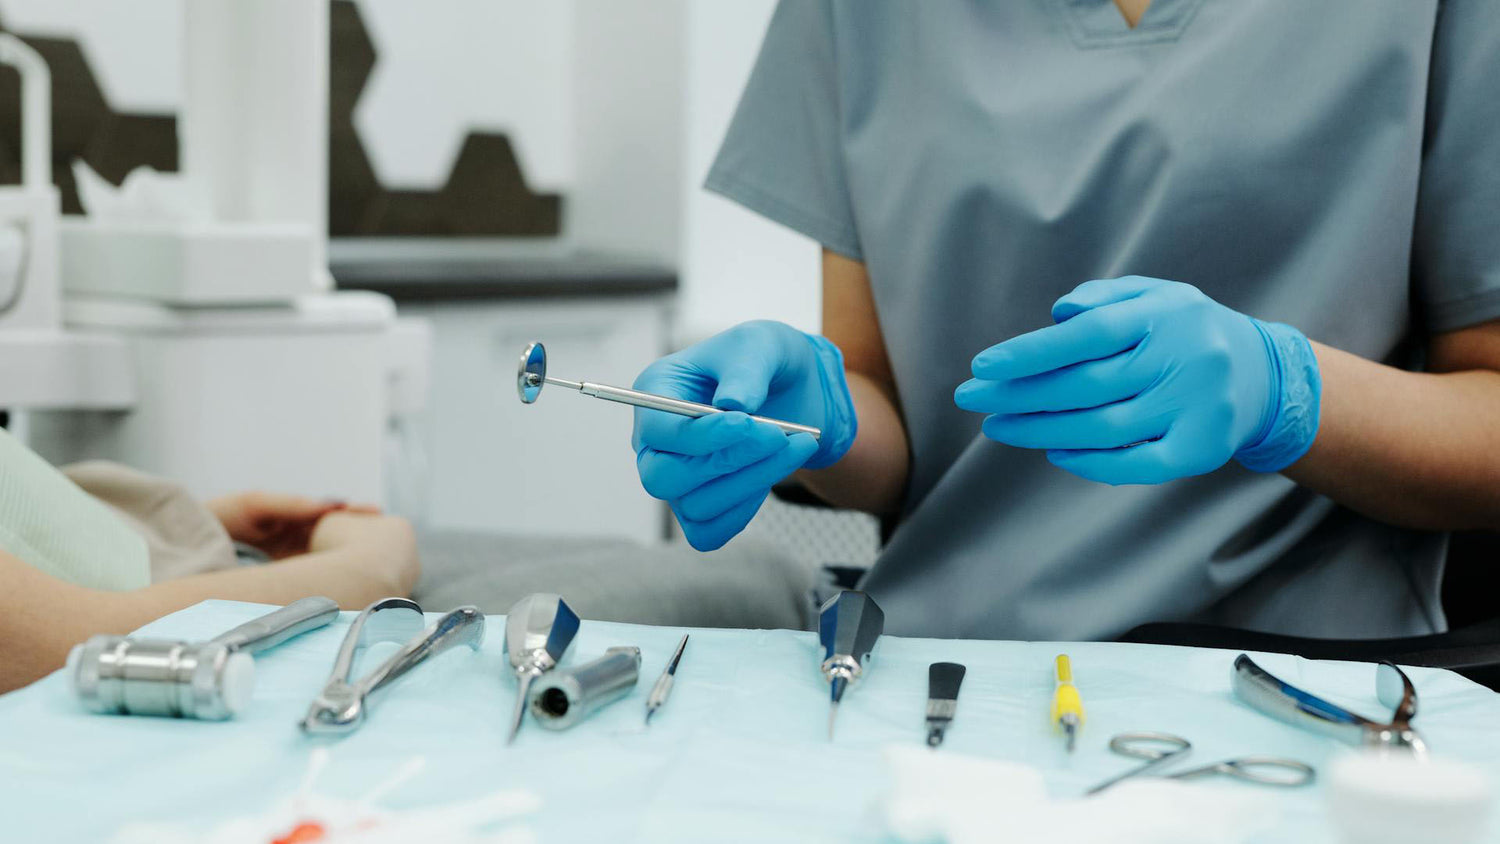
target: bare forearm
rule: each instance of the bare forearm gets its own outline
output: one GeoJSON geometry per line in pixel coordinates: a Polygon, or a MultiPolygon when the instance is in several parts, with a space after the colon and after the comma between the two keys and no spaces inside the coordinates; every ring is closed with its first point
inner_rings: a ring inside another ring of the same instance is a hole
{"type": "Polygon", "coordinates": [[[377,599],[406,591],[401,585],[376,575],[356,548],[338,548],[299,556],[277,562],[206,573],[158,583],[123,595],[133,622],[127,629],[132,629],[151,620],[208,599],[224,599],[280,605],[314,595],[330,597],[346,609],[360,609],[377,599]]]}
{"type": "Polygon", "coordinates": [[[1402,526],[1434,530],[1492,528],[1500,523],[1500,424],[1500,372],[1477,369],[1439,374],[1406,372],[1314,343],[1324,386],[1318,435],[1308,454],[1284,472],[1288,477],[1368,516],[1402,526]]]}
{"type": "Polygon", "coordinates": [[[860,510],[883,516],[892,515],[899,506],[906,486],[910,457],[903,423],[892,398],[871,379],[861,373],[849,372],[847,378],[859,421],[856,439],[849,451],[839,462],[825,469],[799,471],[798,478],[807,488],[832,505],[860,510]]]}
{"type": "Polygon", "coordinates": [[[354,548],[338,548],[270,564],[209,573],[156,584],[128,592],[108,592],[80,587],[52,577],[0,551],[0,579],[7,587],[0,599],[0,693],[31,682],[62,666],[71,647],[96,633],[125,634],[163,616],[208,599],[216,598],[282,605],[312,595],[326,595],[347,609],[360,608],[381,597],[404,593],[408,587],[371,573],[368,563],[354,548]]]}

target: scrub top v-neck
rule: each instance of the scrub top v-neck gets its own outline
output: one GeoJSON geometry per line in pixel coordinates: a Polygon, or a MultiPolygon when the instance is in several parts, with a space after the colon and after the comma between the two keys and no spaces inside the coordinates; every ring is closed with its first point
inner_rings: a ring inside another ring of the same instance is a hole
{"type": "Polygon", "coordinates": [[[1380,636],[1429,633],[1446,626],[1437,600],[1446,536],[1400,529],[1366,519],[1275,474],[1257,475],[1232,464],[1210,474],[1155,486],[1111,487],[1084,481],[1050,465],[1041,452],[1003,446],[979,436],[980,417],[957,409],[952,396],[977,351],[1047,323],[1051,302],[1085,280],[1135,274],[1188,282],[1241,313],[1296,326],[1312,338],[1367,358],[1410,367],[1422,336],[1500,318],[1500,3],[1487,0],[1322,0],[1316,3],[1231,0],[1154,0],[1133,29],[1110,0],[1023,0],[914,3],[897,0],[783,0],[706,186],[867,265],[913,454],[909,485],[894,533],[863,584],[885,607],[890,632],[914,635],[1046,639],[1110,638],[1146,621],[1193,619],[1303,635],[1380,636]]]}

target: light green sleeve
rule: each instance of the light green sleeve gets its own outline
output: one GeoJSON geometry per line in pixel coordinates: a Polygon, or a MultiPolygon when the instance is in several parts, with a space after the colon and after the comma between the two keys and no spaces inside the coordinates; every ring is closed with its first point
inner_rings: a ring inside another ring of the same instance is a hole
{"type": "Polygon", "coordinates": [[[146,541],[99,501],[87,494],[55,468],[15,439],[10,433],[0,428],[0,548],[44,572],[74,584],[93,588],[121,591],[147,586],[150,581],[150,561],[146,541]]]}

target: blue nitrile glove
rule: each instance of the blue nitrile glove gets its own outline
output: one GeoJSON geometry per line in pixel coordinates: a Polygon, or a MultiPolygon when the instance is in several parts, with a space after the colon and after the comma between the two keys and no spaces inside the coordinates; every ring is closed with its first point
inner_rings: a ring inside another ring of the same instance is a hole
{"type": "Polygon", "coordinates": [[[1306,338],[1291,326],[1262,322],[1222,306],[1191,285],[1135,276],[1086,282],[1053,304],[1054,325],[1012,338],[978,354],[971,365],[975,378],[961,385],[954,396],[959,408],[989,414],[981,428],[987,437],[1012,446],[1045,449],[1051,463],[1087,479],[1113,484],[1156,483],[1214,471],[1233,458],[1253,471],[1279,471],[1299,459],[1311,445],[1317,430],[1321,384],[1316,358],[1306,338]]]}
{"type": "Polygon", "coordinates": [[[779,322],[758,321],[741,324],[650,365],[635,381],[636,389],[740,412],[716,414],[694,419],[638,407],[632,441],[643,486],[651,496],[668,501],[689,543],[702,552],[719,548],[747,525],[775,483],[802,467],[823,468],[839,460],[853,443],[857,424],[839,350],[824,337],[808,335],[779,322]],[[800,433],[788,436],[775,426],[750,420],[750,414],[819,427],[821,439],[800,433]]]}

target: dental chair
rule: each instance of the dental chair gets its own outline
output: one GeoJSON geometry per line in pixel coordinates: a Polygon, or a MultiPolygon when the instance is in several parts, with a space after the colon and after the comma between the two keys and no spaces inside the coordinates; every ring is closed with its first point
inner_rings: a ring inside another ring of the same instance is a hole
{"type": "MultiPolygon", "coordinates": [[[[1400,664],[1449,669],[1500,692],[1500,578],[1500,534],[1488,532],[1461,532],[1453,534],[1444,576],[1442,598],[1450,626],[1449,632],[1424,636],[1375,639],[1325,639],[1282,635],[1214,625],[1170,622],[1148,623],[1128,631],[1119,641],[1295,654],[1306,658],[1376,662],[1386,660],[1400,664]]],[[[873,559],[864,547],[849,547],[845,553],[823,560],[823,588],[854,588],[873,559]]],[[[772,490],[782,507],[806,511],[810,518],[827,518],[845,514],[828,506],[798,484],[785,483],[772,490]]]]}
{"type": "Polygon", "coordinates": [[[1292,654],[1312,659],[1328,659],[1394,663],[1450,669],[1494,690],[1500,691],[1500,609],[1495,600],[1500,573],[1495,562],[1500,556],[1500,534],[1485,532],[1462,532],[1453,534],[1443,582],[1443,604],[1449,618],[1449,632],[1424,636],[1375,639],[1328,639],[1288,636],[1213,625],[1185,623],[1149,623],[1130,630],[1119,640],[1129,642],[1261,651],[1292,654]]]}

